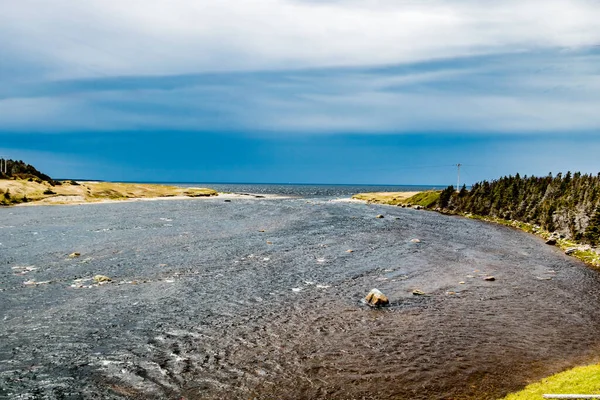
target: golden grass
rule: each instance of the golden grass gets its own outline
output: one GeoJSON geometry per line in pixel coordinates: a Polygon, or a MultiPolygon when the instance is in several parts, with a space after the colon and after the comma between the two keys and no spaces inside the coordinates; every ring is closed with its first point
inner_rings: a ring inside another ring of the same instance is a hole
{"type": "Polygon", "coordinates": [[[559,373],[527,386],[526,388],[519,392],[510,394],[502,400],[538,400],[542,399],[543,394],[600,394],[600,364],[578,367],[559,373]]]}
{"type": "Polygon", "coordinates": [[[403,204],[418,205],[428,208],[433,206],[438,200],[440,193],[439,191],[426,191],[422,192],[384,192],[362,193],[357,194],[351,197],[354,199],[366,201],[370,203],[374,203],[392,205],[401,205],[403,204]]]}
{"type": "Polygon", "coordinates": [[[386,204],[392,205],[405,204],[407,199],[421,192],[373,192],[371,193],[360,193],[351,197],[354,199],[361,200],[373,203],[386,204]]]}
{"type": "Polygon", "coordinates": [[[182,188],[173,186],[152,184],[121,183],[105,182],[82,182],[78,185],[73,185],[66,181],[62,185],[53,187],[47,182],[40,183],[23,180],[0,180],[0,204],[8,205],[21,203],[25,201],[36,204],[66,204],[92,202],[108,200],[117,200],[182,196],[195,197],[216,196],[217,192],[211,189],[203,188],[182,188]],[[8,190],[10,194],[8,199],[4,195],[8,190]]]}

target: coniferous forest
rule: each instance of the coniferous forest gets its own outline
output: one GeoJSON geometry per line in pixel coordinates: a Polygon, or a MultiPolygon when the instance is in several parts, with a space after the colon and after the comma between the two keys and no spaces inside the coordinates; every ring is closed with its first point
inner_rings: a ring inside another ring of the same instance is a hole
{"type": "Polygon", "coordinates": [[[49,176],[37,170],[35,167],[20,160],[18,161],[7,159],[6,162],[6,174],[0,171],[0,179],[11,179],[9,178],[27,179],[45,181],[55,184],[58,183],[49,176]]]}
{"type": "Polygon", "coordinates": [[[557,231],[570,238],[596,245],[600,244],[600,174],[592,175],[568,172],[564,175],[560,173],[555,176],[549,175],[545,177],[510,176],[489,182],[485,181],[475,184],[469,191],[464,185],[458,193],[452,185],[442,192],[438,201],[438,207],[444,211],[469,213],[535,224],[548,231],[557,231]]]}

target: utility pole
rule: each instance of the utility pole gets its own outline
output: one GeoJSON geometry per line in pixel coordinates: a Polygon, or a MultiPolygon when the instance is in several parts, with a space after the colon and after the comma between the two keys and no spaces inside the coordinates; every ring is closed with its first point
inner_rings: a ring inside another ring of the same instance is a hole
{"type": "Polygon", "coordinates": [[[460,167],[463,165],[459,163],[457,165],[456,163],[457,169],[457,186],[456,190],[459,191],[460,189],[460,167]]]}

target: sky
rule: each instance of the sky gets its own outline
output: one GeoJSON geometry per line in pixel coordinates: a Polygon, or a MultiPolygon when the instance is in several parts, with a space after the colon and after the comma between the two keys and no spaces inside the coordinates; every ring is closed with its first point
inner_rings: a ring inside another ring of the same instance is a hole
{"type": "Polygon", "coordinates": [[[505,0],[499,1],[443,0],[0,0],[0,156],[27,161],[53,177],[126,181],[387,184],[454,184],[457,177],[456,163],[462,163],[461,178],[467,184],[511,174],[543,175],[567,170],[600,173],[600,2],[596,0],[505,0]]]}

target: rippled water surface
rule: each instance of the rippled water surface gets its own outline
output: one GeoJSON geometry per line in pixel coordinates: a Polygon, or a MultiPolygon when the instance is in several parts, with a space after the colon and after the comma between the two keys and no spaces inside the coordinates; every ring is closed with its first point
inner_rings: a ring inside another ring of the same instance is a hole
{"type": "Polygon", "coordinates": [[[578,363],[592,361],[600,343],[600,275],[530,235],[499,226],[410,209],[329,201],[325,198],[272,200],[224,200],[214,199],[0,209],[0,399],[202,399],[206,398],[311,399],[495,399],[531,381],[578,363]],[[360,301],[375,286],[389,296],[392,307],[372,311],[360,301]],[[98,287],[89,279],[99,273],[110,277],[114,282],[98,287]],[[423,290],[428,296],[413,296],[413,289],[423,290]],[[28,281],[51,283],[24,285],[28,281]],[[495,282],[482,279],[493,274],[495,282]],[[76,250],[81,257],[68,258],[76,250]]]}
{"type": "Polygon", "coordinates": [[[197,186],[209,187],[221,192],[225,192],[267,194],[273,194],[289,196],[310,198],[315,197],[347,197],[357,193],[374,192],[409,192],[444,189],[446,186],[406,185],[346,185],[306,184],[302,185],[294,184],[230,184],[200,183],[195,183],[191,184],[178,184],[178,186],[199,187],[197,186]]]}

